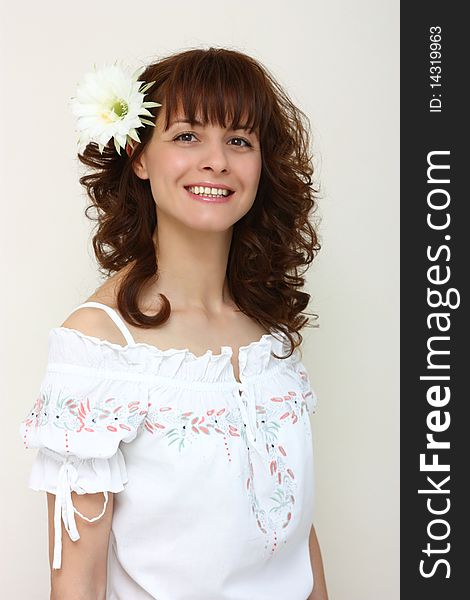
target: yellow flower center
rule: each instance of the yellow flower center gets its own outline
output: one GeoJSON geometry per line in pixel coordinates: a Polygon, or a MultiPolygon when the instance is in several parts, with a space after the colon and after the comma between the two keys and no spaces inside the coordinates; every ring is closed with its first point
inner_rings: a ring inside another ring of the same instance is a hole
{"type": "Polygon", "coordinates": [[[128,112],[128,103],[121,99],[116,99],[110,106],[109,110],[103,111],[100,116],[105,123],[110,123],[120,119],[124,118],[128,112]]]}

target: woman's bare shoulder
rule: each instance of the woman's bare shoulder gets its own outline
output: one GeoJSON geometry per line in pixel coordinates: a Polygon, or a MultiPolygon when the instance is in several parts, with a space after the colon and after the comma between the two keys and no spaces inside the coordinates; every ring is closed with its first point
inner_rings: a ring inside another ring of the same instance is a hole
{"type": "MultiPolygon", "coordinates": [[[[62,324],[61,327],[77,330],[86,335],[95,337],[125,346],[126,342],[122,334],[105,310],[97,307],[82,307],[71,313],[62,324]]],[[[116,309],[117,281],[116,275],[109,278],[91,295],[84,302],[96,302],[116,309]]]]}

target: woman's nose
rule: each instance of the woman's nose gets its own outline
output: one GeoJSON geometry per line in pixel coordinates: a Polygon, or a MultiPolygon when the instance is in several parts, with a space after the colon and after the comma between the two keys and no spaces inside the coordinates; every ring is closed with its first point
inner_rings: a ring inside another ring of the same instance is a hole
{"type": "Polygon", "coordinates": [[[211,169],[216,172],[227,171],[229,170],[229,163],[227,153],[224,145],[218,142],[209,143],[205,146],[200,163],[200,167],[203,169],[211,169]]]}

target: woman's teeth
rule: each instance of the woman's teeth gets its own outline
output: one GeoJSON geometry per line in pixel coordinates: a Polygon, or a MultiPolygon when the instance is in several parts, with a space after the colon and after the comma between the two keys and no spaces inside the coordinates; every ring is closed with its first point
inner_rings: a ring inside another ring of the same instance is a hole
{"type": "Polygon", "coordinates": [[[216,188],[197,186],[189,186],[187,189],[191,192],[197,195],[201,195],[211,197],[227,196],[231,193],[230,190],[223,188],[216,188]]]}

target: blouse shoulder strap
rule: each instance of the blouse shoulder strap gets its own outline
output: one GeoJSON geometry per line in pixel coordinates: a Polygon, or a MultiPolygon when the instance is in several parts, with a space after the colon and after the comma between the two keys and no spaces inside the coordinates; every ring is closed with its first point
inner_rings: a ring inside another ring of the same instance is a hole
{"type": "Polygon", "coordinates": [[[75,308],[73,312],[78,309],[84,307],[92,307],[99,308],[105,311],[114,322],[117,326],[123,335],[128,345],[135,345],[135,342],[128,328],[121,317],[119,315],[114,309],[104,304],[97,302],[93,301],[89,301],[82,304],[75,308]]]}

